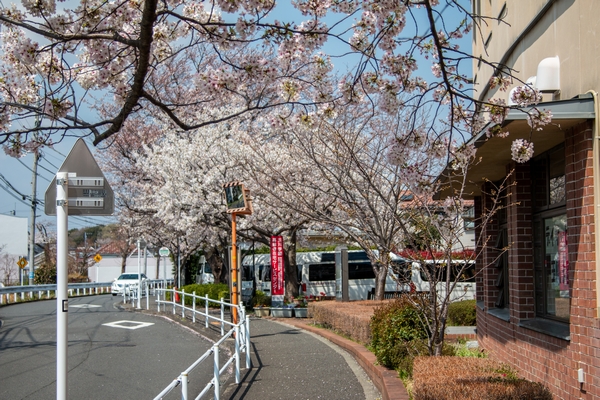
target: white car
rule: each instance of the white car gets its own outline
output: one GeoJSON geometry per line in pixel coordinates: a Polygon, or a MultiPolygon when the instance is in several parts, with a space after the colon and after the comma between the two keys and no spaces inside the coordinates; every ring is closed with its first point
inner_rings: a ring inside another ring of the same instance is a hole
{"type": "MultiPolygon", "coordinates": [[[[113,296],[119,295],[123,295],[123,290],[127,295],[133,290],[137,289],[139,279],[137,273],[127,273],[121,275],[112,282],[111,288],[111,292],[113,296]]],[[[141,274],[142,295],[146,295],[147,283],[147,278],[145,274],[141,274]]]]}

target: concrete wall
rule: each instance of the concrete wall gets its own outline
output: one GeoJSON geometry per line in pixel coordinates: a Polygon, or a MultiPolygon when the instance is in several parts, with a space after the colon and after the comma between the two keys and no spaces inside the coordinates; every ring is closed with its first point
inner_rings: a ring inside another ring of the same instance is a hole
{"type": "MultiPolygon", "coordinates": [[[[107,255],[103,255],[100,263],[96,263],[88,269],[88,276],[91,282],[109,282],[121,275],[121,257],[107,255]]],[[[144,267],[143,251],[140,261],[140,271],[145,274],[150,279],[173,279],[173,264],[169,257],[161,258],[159,264],[159,270],[157,276],[157,259],[149,254],[147,260],[147,268],[144,267]],[[165,270],[163,260],[166,260],[167,266],[165,276],[165,270]]],[[[138,259],[136,251],[127,258],[126,267],[126,273],[138,273],[138,259]]]]}
{"type": "MultiPolygon", "coordinates": [[[[482,15],[498,17],[506,3],[506,15],[502,22],[482,19],[480,23],[481,30],[473,41],[473,54],[494,61],[499,61],[508,56],[506,65],[513,69],[514,75],[523,80],[536,75],[539,62],[544,58],[560,56],[560,69],[561,91],[554,99],[568,99],[592,89],[600,90],[600,70],[597,66],[600,53],[600,40],[598,40],[597,19],[600,14],[600,2],[596,0],[526,0],[509,0],[505,1],[473,0],[481,3],[482,15]],[[547,4],[551,4],[548,10],[535,25],[530,27],[530,23],[547,4]],[[513,52],[507,51],[516,42],[513,52]],[[483,43],[490,37],[487,48],[483,43]]],[[[474,61],[473,72],[477,77],[476,89],[479,96],[492,75],[492,67],[474,61]]],[[[507,98],[508,94],[504,92],[489,91],[484,97],[507,98]]],[[[521,85],[516,81],[513,86],[521,85]]]]}

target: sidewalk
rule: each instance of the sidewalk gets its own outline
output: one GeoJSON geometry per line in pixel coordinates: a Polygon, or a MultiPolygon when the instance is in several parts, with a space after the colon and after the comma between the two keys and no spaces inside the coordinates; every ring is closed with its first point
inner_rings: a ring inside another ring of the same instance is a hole
{"type": "Polygon", "coordinates": [[[240,385],[229,383],[221,398],[231,400],[261,400],[298,399],[309,400],[318,399],[339,400],[364,399],[368,400],[387,399],[409,399],[401,382],[391,371],[389,386],[397,386],[403,393],[391,390],[384,385],[380,390],[381,380],[376,371],[378,367],[366,356],[368,352],[365,348],[325,330],[310,326],[303,319],[287,318],[283,319],[265,318],[253,318],[250,323],[252,347],[252,370],[246,370],[240,385]]]}
{"type": "MultiPolygon", "coordinates": [[[[250,326],[252,369],[242,369],[241,383],[237,385],[231,379],[224,385],[221,399],[232,400],[311,400],[315,399],[338,400],[364,399],[369,400],[408,400],[409,396],[403,384],[395,371],[391,371],[377,364],[375,356],[362,345],[342,337],[328,330],[313,326],[310,319],[294,318],[258,318],[252,316],[250,326]]],[[[182,321],[179,313],[174,315],[168,311],[160,314],[201,333],[211,335],[201,323],[193,324],[190,320],[182,321]]],[[[156,308],[151,306],[151,310],[146,312],[156,314],[156,308]]],[[[218,329],[212,327],[208,329],[214,335],[218,329]]],[[[131,306],[122,307],[133,310],[131,306]]]]}

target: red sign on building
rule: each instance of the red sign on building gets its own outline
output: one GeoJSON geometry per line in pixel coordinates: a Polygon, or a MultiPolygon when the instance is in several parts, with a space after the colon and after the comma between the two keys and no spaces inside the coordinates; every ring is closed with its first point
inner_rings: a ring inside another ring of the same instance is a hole
{"type": "Polygon", "coordinates": [[[271,287],[272,303],[279,303],[283,304],[285,289],[284,275],[283,242],[282,236],[272,236],[270,240],[271,253],[271,287]]]}

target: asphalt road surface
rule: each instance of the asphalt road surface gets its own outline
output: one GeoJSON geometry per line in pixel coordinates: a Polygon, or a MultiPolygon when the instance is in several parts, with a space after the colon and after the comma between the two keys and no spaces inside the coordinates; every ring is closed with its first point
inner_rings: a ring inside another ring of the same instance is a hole
{"type": "MultiPolygon", "coordinates": [[[[211,346],[211,342],[197,333],[161,317],[119,310],[114,304],[118,301],[110,295],[69,298],[68,353],[68,396],[72,399],[152,399],[211,346]]],[[[56,300],[0,306],[0,399],[52,399],[56,397],[56,300]]],[[[204,386],[212,376],[213,368],[211,363],[204,363],[190,375],[190,393],[200,393],[197,389],[204,386]]],[[[167,398],[181,398],[180,388],[176,388],[167,398]]]]}

